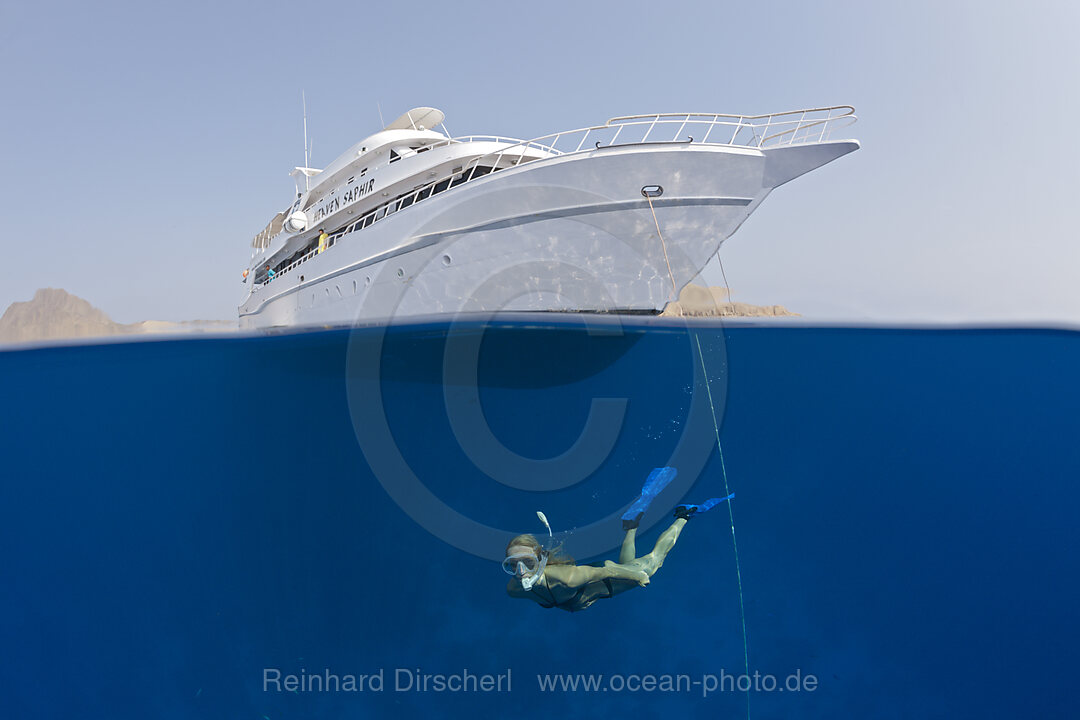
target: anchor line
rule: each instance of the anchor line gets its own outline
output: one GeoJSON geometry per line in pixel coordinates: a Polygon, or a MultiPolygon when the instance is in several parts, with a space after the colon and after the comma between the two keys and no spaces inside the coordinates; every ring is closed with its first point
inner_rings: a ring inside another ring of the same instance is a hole
{"type": "MultiPolygon", "coordinates": [[[[744,595],[733,511],[733,501],[727,502],[735,562],[739,597],[740,615],[744,654],[744,665],[746,676],[750,675],[749,667],[748,636],[746,624],[744,595]]],[[[725,494],[731,495],[724,459],[714,401],[699,334],[692,333],[696,344],[708,398],[720,462],[725,494]]],[[[651,197],[646,195],[652,215],[663,250],[672,287],[672,300],[678,300],[677,291],[664,238],[660,228],[651,197]]],[[[750,691],[748,687],[746,694],[747,719],[750,720],[750,691]]],[[[728,300],[731,301],[730,288],[721,262],[721,269],[728,292],[728,300]]],[[[717,249],[717,257],[719,261],[719,249],[717,249]]]]}
{"type": "Polygon", "coordinates": [[[662,247],[664,256],[672,287],[672,292],[671,301],[678,301],[678,293],[671,266],[665,240],[661,232],[653,204],[651,196],[647,195],[646,196],[662,247]]]}
{"type": "MultiPolygon", "coordinates": [[[[733,502],[729,500],[727,504],[729,512],[729,517],[735,562],[740,608],[740,615],[743,641],[745,673],[749,677],[748,638],[745,615],[744,594],[741,575],[741,571],[732,506],[733,502]]],[[[695,333],[694,337],[702,369],[713,422],[716,441],[721,467],[721,472],[724,485],[724,493],[731,495],[728,481],[712,393],[699,336],[695,333]]],[[[747,719],[750,719],[750,694],[749,687],[746,694],[747,704],[747,719]]]]}

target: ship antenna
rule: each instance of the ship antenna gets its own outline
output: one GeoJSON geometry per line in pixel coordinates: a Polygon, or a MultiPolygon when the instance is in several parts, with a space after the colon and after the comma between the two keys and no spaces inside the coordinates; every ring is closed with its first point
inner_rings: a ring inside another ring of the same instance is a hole
{"type": "Polygon", "coordinates": [[[380,127],[385,127],[385,122],[384,124],[383,116],[381,110],[381,106],[378,100],[377,102],[377,107],[380,119],[380,127]]]}
{"type": "Polygon", "coordinates": [[[305,186],[306,190],[310,190],[310,180],[307,172],[306,172],[309,166],[309,149],[307,129],[306,96],[306,92],[302,90],[303,118],[304,146],[305,146],[304,157],[304,166],[305,186]]]}

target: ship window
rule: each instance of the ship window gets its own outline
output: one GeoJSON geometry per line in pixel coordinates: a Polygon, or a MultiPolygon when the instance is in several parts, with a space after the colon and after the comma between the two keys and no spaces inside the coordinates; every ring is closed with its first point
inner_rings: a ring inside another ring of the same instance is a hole
{"type": "MultiPolygon", "coordinates": [[[[333,232],[328,247],[341,235],[364,229],[386,216],[453,187],[496,171],[501,168],[485,165],[473,165],[466,168],[455,167],[451,176],[388,200],[375,209],[333,232]]],[[[288,271],[315,255],[317,243],[313,237],[309,244],[298,251],[291,257],[279,263],[276,272],[288,271]]],[[[417,148],[407,147],[391,149],[391,162],[415,153],[417,148]]],[[[369,168],[363,168],[360,173],[349,178],[347,184],[352,184],[358,177],[362,177],[369,168]]]]}
{"type": "Polygon", "coordinates": [[[389,163],[393,163],[401,159],[401,157],[397,151],[392,149],[390,152],[390,158],[389,163]]]}

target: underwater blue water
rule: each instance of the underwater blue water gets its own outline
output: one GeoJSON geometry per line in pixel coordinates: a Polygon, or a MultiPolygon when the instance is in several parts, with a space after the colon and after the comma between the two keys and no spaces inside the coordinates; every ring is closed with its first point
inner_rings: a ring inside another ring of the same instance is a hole
{"type": "Polygon", "coordinates": [[[637,716],[746,717],[762,718],[1067,717],[1073,710],[1072,686],[1080,666],[1076,546],[1080,456],[1080,333],[1037,328],[932,330],[691,325],[625,318],[620,326],[577,320],[507,318],[491,325],[423,323],[380,329],[46,348],[0,353],[0,718],[580,717],[633,711],[637,716]],[[727,505],[692,520],[650,584],[572,614],[509,598],[498,560],[510,531],[546,534],[534,511],[543,510],[568,551],[584,562],[616,558],[621,535],[617,517],[654,466],[675,465],[683,485],[656,500],[638,541],[639,554],[649,551],[675,503],[725,495],[731,486],[739,573],[727,505]],[[686,690],[539,690],[537,674],[684,677],[699,683],[686,690]],[[382,691],[333,692],[264,690],[266,669],[288,674],[384,675],[382,691]],[[396,690],[394,679],[461,672],[510,676],[510,692],[396,690]],[[813,690],[703,693],[701,678],[743,674],[814,676],[813,690]],[[716,452],[704,378],[709,381],[724,454],[716,452]]]}

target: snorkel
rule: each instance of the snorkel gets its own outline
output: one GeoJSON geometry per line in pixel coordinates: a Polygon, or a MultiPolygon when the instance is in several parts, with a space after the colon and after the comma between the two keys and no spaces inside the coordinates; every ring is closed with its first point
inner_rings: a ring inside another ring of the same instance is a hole
{"type": "MultiPolygon", "coordinates": [[[[535,572],[527,576],[523,572],[521,580],[523,588],[527,591],[530,591],[535,583],[542,577],[547,563],[549,554],[547,550],[542,548],[541,553],[540,563],[535,572]]],[[[536,512],[538,517],[548,530],[549,538],[553,538],[551,527],[545,515],[541,510],[536,512]]],[[[519,569],[524,570],[524,565],[519,562],[519,569]]]]}
{"type": "Polygon", "coordinates": [[[522,562],[518,562],[519,570],[522,574],[520,580],[523,588],[527,591],[531,591],[533,586],[542,576],[546,567],[547,561],[547,552],[542,552],[540,563],[535,572],[531,574],[526,574],[527,572],[522,562]]]}

